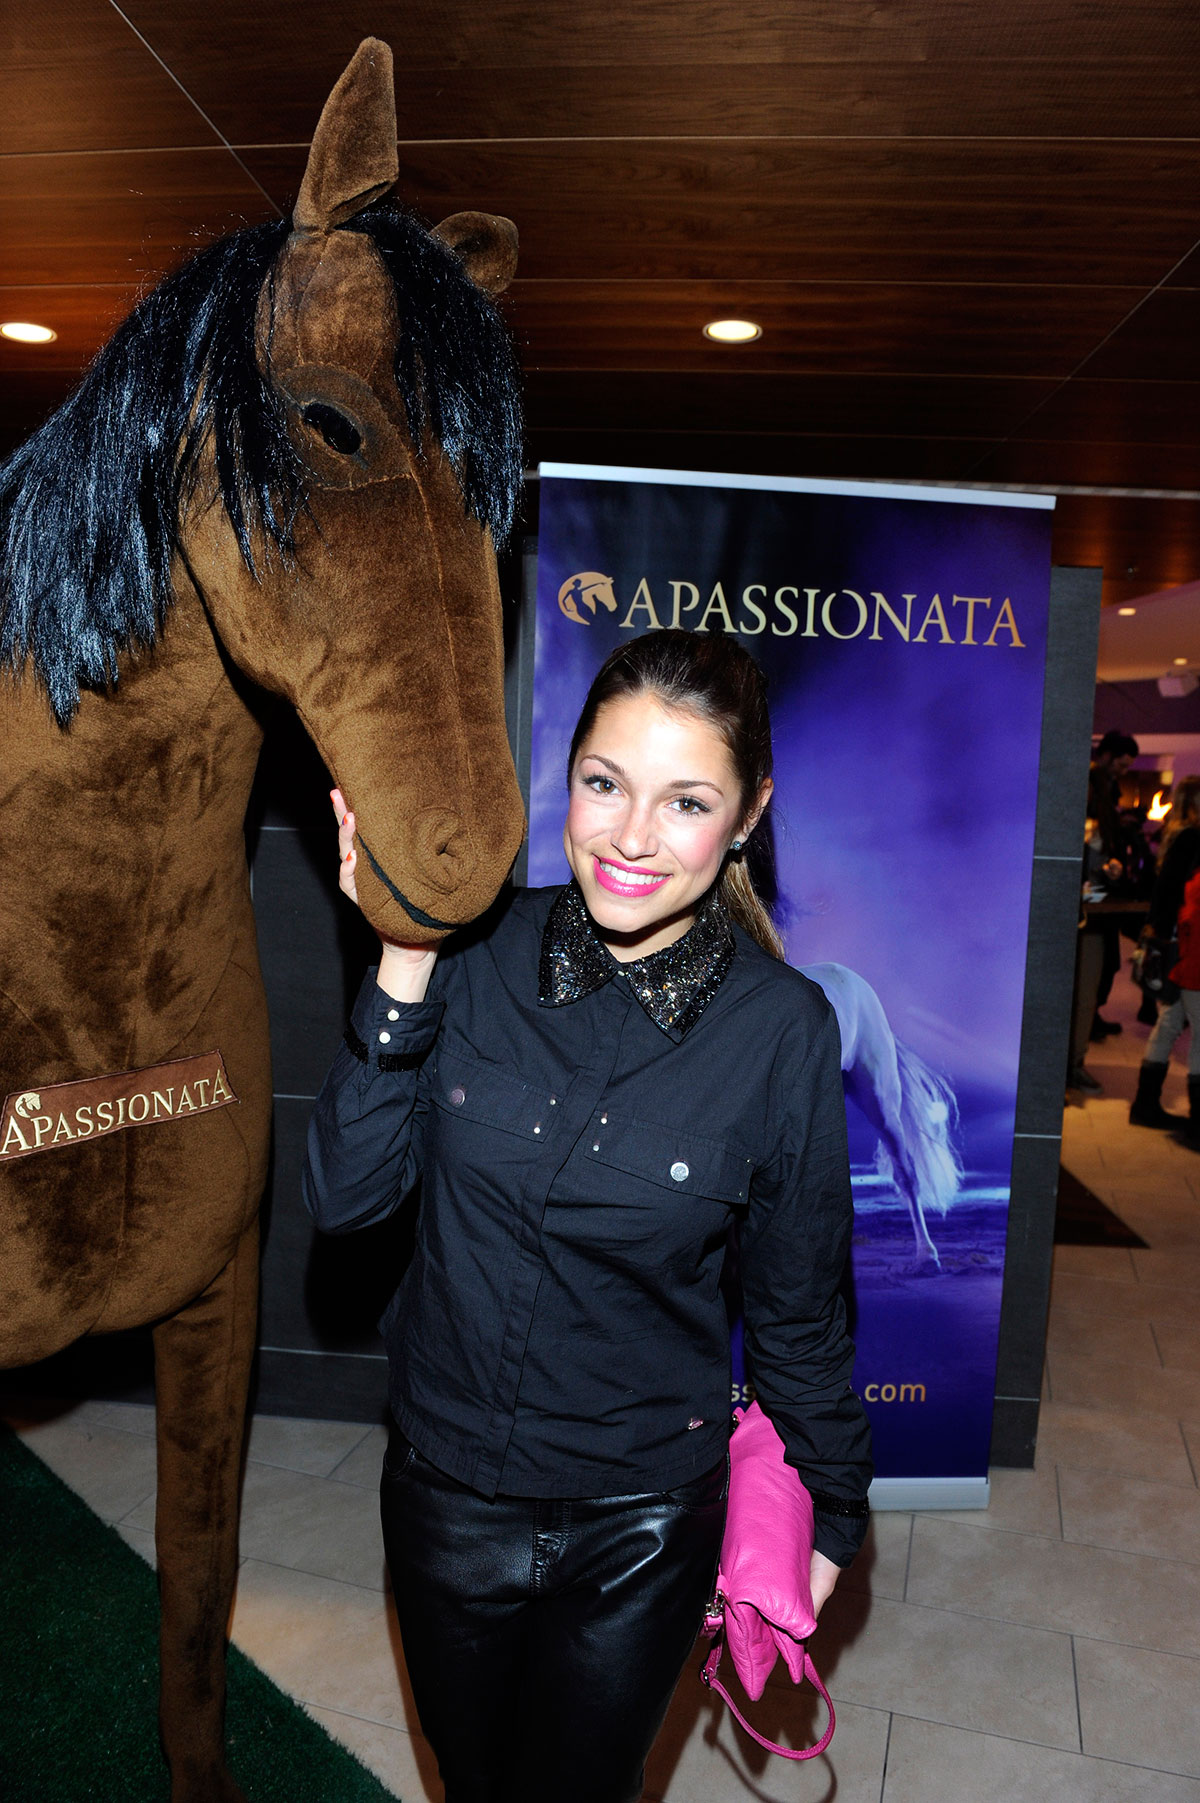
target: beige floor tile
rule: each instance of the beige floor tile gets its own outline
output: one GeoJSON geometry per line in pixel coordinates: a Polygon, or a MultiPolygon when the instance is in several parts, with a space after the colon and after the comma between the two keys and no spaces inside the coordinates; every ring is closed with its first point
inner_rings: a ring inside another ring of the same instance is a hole
{"type": "Polygon", "coordinates": [[[1113,1549],[1200,1564],[1200,1491],[1151,1481],[1060,1467],[1058,1472],[1065,1540],[1108,1547],[1113,1549]]]}
{"type": "Polygon", "coordinates": [[[1177,1418],[1200,1414],[1200,1371],[1156,1368],[1147,1365],[1129,1364],[1106,1357],[1075,1356],[1056,1345],[1048,1354],[1054,1400],[1063,1405],[1108,1409],[1177,1418]]]}
{"type": "Polygon", "coordinates": [[[251,1424],[247,1456],[249,1460],[316,1476],[328,1476],[370,1432],[363,1424],[255,1415],[251,1424]]]}
{"type": "Polygon", "coordinates": [[[74,1411],[20,1429],[23,1442],[103,1519],[113,1523],[128,1515],[153,1493],[156,1474],[155,1442],[146,1435],[91,1424],[74,1411]]]}
{"type": "MultiPolygon", "coordinates": [[[[384,1562],[377,1498],[365,1489],[264,1465],[249,1464],[243,1491],[240,1545],[243,1558],[269,1562],[370,1589],[383,1590],[384,1562]]],[[[154,1514],[152,1497],[128,1517],[134,1526],[153,1527],[154,1514]]]]}
{"type": "Polygon", "coordinates": [[[117,1400],[91,1399],[78,1404],[77,1417],[91,1425],[100,1426],[153,1437],[156,1431],[156,1413],[153,1405],[122,1402],[117,1400]]]}
{"type": "MultiPolygon", "coordinates": [[[[1009,1733],[1040,1744],[1078,1748],[1077,1716],[1069,1637],[969,1615],[836,1591],[825,1608],[813,1645],[814,1658],[835,1700],[992,1733],[1009,1733]]],[[[1030,1537],[1021,1544],[1041,1545],[1030,1537]]]]}
{"type": "Polygon", "coordinates": [[[866,1540],[858,1556],[839,1581],[841,1587],[896,1599],[902,1598],[904,1594],[912,1520],[911,1512],[876,1511],[871,1517],[866,1540]]]}
{"type": "Polygon", "coordinates": [[[1189,1287],[1177,1286],[1119,1283],[1091,1276],[1063,1272],[1053,1279],[1051,1306],[1064,1308],[1073,1313],[1090,1312],[1102,1318],[1130,1318],[1194,1322],[1197,1308],[1196,1292],[1189,1287]]]}
{"type": "Polygon", "coordinates": [[[443,1803],[444,1789],[437,1775],[436,1760],[428,1743],[401,1730],[340,1712],[309,1705],[306,1711],[337,1741],[349,1750],[403,1803],[443,1803]]]}
{"type": "Polygon", "coordinates": [[[1138,1477],[1152,1474],[1157,1481],[1192,1486],[1195,1480],[1177,1425],[1164,1417],[1064,1405],[1056,1401],[1041,1407],[1036,1458],[1039,1468],[1048,1462],[1064,1463],[1086,1469],[1106,1471],[1138,1477]]]}
{"type": "Polygon", "coordinates": [[[1200,1803],[1200,1783],[1156,1771],[1140,1771],[1118,1763],[916,1721],[898,1715],[893,1718],[882,1803],[1200,1803]]]}
{"type": "Polygon", "coordinates": [[[252,1560],[240,1567],[232,1627],[232,1639],[284,1690],[303,1703],[351,1714],[412,1733],[419,1731],[415,1708],[400,1679],[398,1664],[399,1641],[389,1600],[383,1593],[252,1560]]]}
{"type": "Polygon", "coordinates": [[[918,1519],[914,1531],[907,1597],[910,1603],[992,1617],[1017,1624],[1200,1657],[1200,1567],[1091,1546],[1020,1535],[990,1533],[952,1523],[918,1519]]]}
{"type": "MultiPolygon", "coordinates": [[[[689,1661],[647,1765],[646,1803],[826,1803],[836,1795],[841,1803],[877,1803],[883,1774],[888,1722],[887,1712],[839,1704],[835,1737],[826,1755],[805,1763],[786,1762],[768,1753],[737,1727],[725,1705],[702,1687],[697,1677],[698,1657],[689,1661]]],[[[811,1744],[825,1728],[824,1706],[809,1689],[770,1689],[755,1703],[747,1704],[735,1680],[730,1690],[759,1731],[785,1745],[811,1744]]]]}
{"type": "MultiPolygon", "coordinates": [[[[1170,1286],[1194,1286],[1200,1293],[1200,1249],[1190,1252],[1178,1248],[1172,1251],[1131,1249],[1129,1255],[1138,1280],[1150,1284],[1164,1284],[1170,1286]]],[[[1196,1242],[1200,1248],[1200,1211],[1198,1211],[1196,1226],[1196,1242]]]]}
{"type": "Polygon", "coordinates": [[[1154,1333],[1163,1363],[1166,1367],[1200,1371],[1200,1326],[1191,1326],[1181,1321],[1164,1321],[1154,1323],[1154,1333]]]}
{"type": "Polygon", "coordinates": [[[1110,1281],[1131,1282],[1137,1281],[1127,1248],[1114,1248],[1103,1246],[1056,1245],[1053,1250],[1052,1268],[1055,1274],[1066,1273],[1096,1276],[1110,1281]]]}
{"type": "Polygon", "coordinates": [[[135,1527],[123,1522],[114,1524],[115,1530],[131,1549],[137,1552],[152,1568],[156,1568],[156,1553],[154,1533],[146,1528],[135,1527]]]}
{"type": "Polygon", "coordinates": [[[1107,1319],[1088,1312],[1077,1312],[1055,1305],[1051,1309],[1048,1321],[1047,1341],[1049,1348],[1062,1347],[1079,1355],[1115,1358],[1131,1363],[1159,1367],[1161,1362],[1153,1328],[1147,1319],[1107,1319]]]}
{"type": "Polygon", "coordinates": [[[1200,1778],[1200,1662],[1082,1638],[1075,1643],[1084,1752],[1151,1766],[1200,1778]]]}
{"type": "Polygon", "coordinates": [[[1058,1539],[1062,1536],[1054,1465],[1048,1462],[1032,1471],[994,1468],[990,1471],[989,1507],[981,1511],[922,1512],[922,1519],[934,1518],[986,1529],[997,1529],[1058,1539]]]}
{"type": "Polygon", "coordinates": [[[380,1425],[369,1429],[364,1437],[330,1474],[335,1480],[378,1491],[384,1451],[388,1441],[388,1430],[380,1425]]]}

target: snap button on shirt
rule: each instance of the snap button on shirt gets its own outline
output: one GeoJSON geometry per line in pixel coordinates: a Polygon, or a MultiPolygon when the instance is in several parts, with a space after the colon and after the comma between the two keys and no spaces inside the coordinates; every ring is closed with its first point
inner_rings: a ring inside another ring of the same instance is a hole
{"type": "Polygon", "coordinates": [[[682,1182],[686,1180],[690,1174],[688,1165],[680,1160],[671,1165],[670,1170],[670,1175],[676,1182],[682,1182]]]}
{"type": "Polygon", "coordinates": [[[465,1101],[465,1090],[460,1086],[456,1086],[449,1092],[449,1100],[456,1106],[461,1106],[465,1101]]]}

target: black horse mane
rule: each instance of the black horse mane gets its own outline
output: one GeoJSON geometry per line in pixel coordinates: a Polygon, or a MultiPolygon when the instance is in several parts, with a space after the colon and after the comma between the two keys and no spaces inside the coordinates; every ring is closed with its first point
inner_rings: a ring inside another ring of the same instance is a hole
{"type": "MultiPolygon", "coordinates": [[[[199,252],[143,299],[96,357],[73,395],[0,468],[0,659],[18,672],[31,661],[61,725],[70,724],[83,687],[104,688],[116,682],[119,655],[157,640],[171,601],[171,566],[179,546],[180,514],[210,447],[219,491],[246,566],[256,577],[276,559],[291,560],[296,522],[306,508],[306,473],[290,439],[283,404],[258,367],[255,351],[256,302],[291,228],[285,221],[238,230],[199,252]]],[[[515,358],[501,317],[454,256],[411,215],[380,203],[345,226],[371,236],[393,280],[402,327],[393,368],[415,448],[432,438],[456,468],[467,509],[502,543],[512,526],[521,482],[521,423],[515,358]]]]}

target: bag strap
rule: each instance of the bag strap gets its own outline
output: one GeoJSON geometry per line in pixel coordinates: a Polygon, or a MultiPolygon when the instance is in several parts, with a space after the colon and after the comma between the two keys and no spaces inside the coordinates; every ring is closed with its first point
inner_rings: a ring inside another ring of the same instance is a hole
{"type": "Polygon", "coordinates": [[[761,1746],[784,1758],[800,1761],[813,1758],[823,1753],[833,1736],[836,1725],[834,1708],[828,1692],[806,1650],[803,1676],[807,1676],[825,1702],[829,1717],[827,1728],[819,1740],[811,1748],[799,1750],[781,1747],[765,1738],[747,1721],[726,1689],[718,1679],[717,1674],[724,1646],[724,1635],[720,1634],[716,1639],[700,1674],[703,1683],[721,1696],[741,1726],[761,1746]]]}

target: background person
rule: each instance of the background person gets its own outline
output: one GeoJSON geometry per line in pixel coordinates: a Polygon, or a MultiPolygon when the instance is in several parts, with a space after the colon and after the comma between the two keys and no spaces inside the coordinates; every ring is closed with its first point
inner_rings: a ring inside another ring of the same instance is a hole
{"type": "MultiPolygon", "coordinates": [[[[1200,776],[1186,777],[1176,785],[1161,841],[1159,872],[1151,898],[1149,924],[1155,940],[1164,948],[1177,939],[1178,922],[1189,880],[1200,867],[1200,776]]],[[[1181,993],[1174,1001],[1159,1004],[1158,1019],[1139,1070],[1138,1088],[1128,1116],[1132,1124],[1161,1129],[1179,1128],[1185,1123],[1162,1108],[1161,1097],[1173,1046],[1192,1020],[1181,993]]],[[[1200,1036],[1193,1027],[1189,1056],[1189,1099],[1195,1082],[1200,1078],[1200,1036]]],[[[1192,987],[1200,989],[1199,980],[1192,987]]]]}
{"type": "MultiPolygon", "coordinates": [[[[422,1178],[414,1257],[384,1321],[394,1422],[380,1486],[384,1536],[410,1679],[451,1803],[634,1803],[645,1760],[702,1619],[716,1570],[724,1517],[730,1392],[729,1328],[719,1282],[729,1236],[738,1226],[748,1361],[760,1401],[814,1497],[817,1536],[810,1577],[819,1607],[866,1532],[869,1443],[840,1292],[852,1221],[838,1027],[822,992],[782,961],[782,948],[740,855],[773,790],[763,674],[734,639],[660,630],[619,647],[593,682],[571,745],[564,844],[573,879],[566,888],[518,892],[492,920],[437,949],[384,945],[314,1111],[303,1191],[319,1227],[341,1232],[388,1216],[422,1178]]],[[[341,886],[354,896],[353,814],[343,813],[341,886]]]]}

